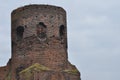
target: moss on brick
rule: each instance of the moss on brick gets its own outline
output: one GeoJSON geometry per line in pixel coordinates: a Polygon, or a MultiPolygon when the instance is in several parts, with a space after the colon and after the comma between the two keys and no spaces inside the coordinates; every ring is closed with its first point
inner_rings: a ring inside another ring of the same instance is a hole
{"type": "Polygon", "coordinates": [[[19,74],[20,74],[32,71],[46,71],[51,70],[49,68],[44,66],[37,63],[34,64],[20,72],[19,74]]]}
{"type": "Polygon", "coordinates": [[[80,73],[79,72],[77,69],[69,70],[67,69],[62,72],[64,72],[75,75],[80,73]]]}
{"type": "Polygon", "coordinates": [[[51,70],[50,69],[44,66],[37,63],[34,64],[20,72],[19,75],[25,76],[23,77],[27,80],[30,80],[34,74],[34,72],[47,71],[51,70]]]}
{"type": "Polygon", "coordinates": [[[5,78],[5,80],[11,80],[11,71],[9,71],[5,78]]]}

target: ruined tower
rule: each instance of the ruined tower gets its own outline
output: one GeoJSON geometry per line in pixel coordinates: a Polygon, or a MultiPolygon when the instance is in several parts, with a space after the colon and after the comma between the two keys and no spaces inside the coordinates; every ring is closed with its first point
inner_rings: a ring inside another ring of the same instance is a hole
{"type": "Polygon", "coordinates": [[[74,65],[70,64],[68,60],[67,49],[67,31],[66,16],[66,12],[63,8],[49,5],[29,5],[27,6],[21,7],[13,11],[11,15],[12,27],[12,34],[11,32],[12,40],[12,57],[8,63],[6,67],[4,67],[0,68],[0,70],[3,70],[5,74],[3,75],[1,71],[0,72],[0,80],[46,80],[80,80],[80,74],[79,72],[74,65]]]}

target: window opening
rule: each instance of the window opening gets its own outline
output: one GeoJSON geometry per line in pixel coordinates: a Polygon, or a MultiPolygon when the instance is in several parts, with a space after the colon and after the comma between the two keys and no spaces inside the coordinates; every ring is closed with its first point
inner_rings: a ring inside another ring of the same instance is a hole
{"type": "Polygon", "coordinates": [[[19,26],[18,28],[17,26],[16,32],[17,36],[17,40],[21,40],[23,37],[24,27],[23,26],[19,26]]]}

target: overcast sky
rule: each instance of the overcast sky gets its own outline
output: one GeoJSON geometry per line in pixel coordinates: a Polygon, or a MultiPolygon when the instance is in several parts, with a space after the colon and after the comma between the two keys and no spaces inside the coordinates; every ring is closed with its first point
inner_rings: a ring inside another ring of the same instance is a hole
{"type": "Polygon", "coordinates": [[[67,12],[67,17],[68,37],[69,50],[68,48],[69,61],[73,64],[76,65],[79,70],[81,73],[82,80],[120,80],[120,0],[71,0],[1,0],[0,3],[0,66],[5,66],[8,60],[11,56],[11,43],[10,39],[11,27],[11,20],[10,16],[12,11],[13,10],[21,6],[27,5],[30,4],[47,4],[59,6],[63,7],[67,12]]]}

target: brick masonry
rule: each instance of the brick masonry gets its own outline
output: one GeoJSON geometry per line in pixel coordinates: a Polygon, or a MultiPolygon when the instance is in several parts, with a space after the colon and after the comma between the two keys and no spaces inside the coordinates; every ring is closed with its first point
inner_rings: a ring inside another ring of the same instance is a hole
{"type": "Polygon", "coordinates": [[[67,48],[67,31],[66,16],[66,12],[63,8],[55,6],[47,5],[26,5],[28,6],[21,7],[15,10],[11,13],[11,22],[12,26],[11,31],[12,31],[11,35],[12,39],[11,44],[12,42],[12,56],[7,65],[8,66],[2,67],[0,67],[0,80],[80,80],[80,74],[76,67],[73,65],[68,61],[67,48]],[[32,75],[26,76],[25,77],[26,73],[30,72],[30,70],[32,75]],[[39,64],[40,65],[35,65],[35,64],[39,64]],[[48,71],[47,67],[48,68],[50,69],[48,71]],[[43,70],[43,69],[47,69],[47,70],[43,70]],[[37,71],[35,70],[36,68],[37,70],[37,71]]]}

